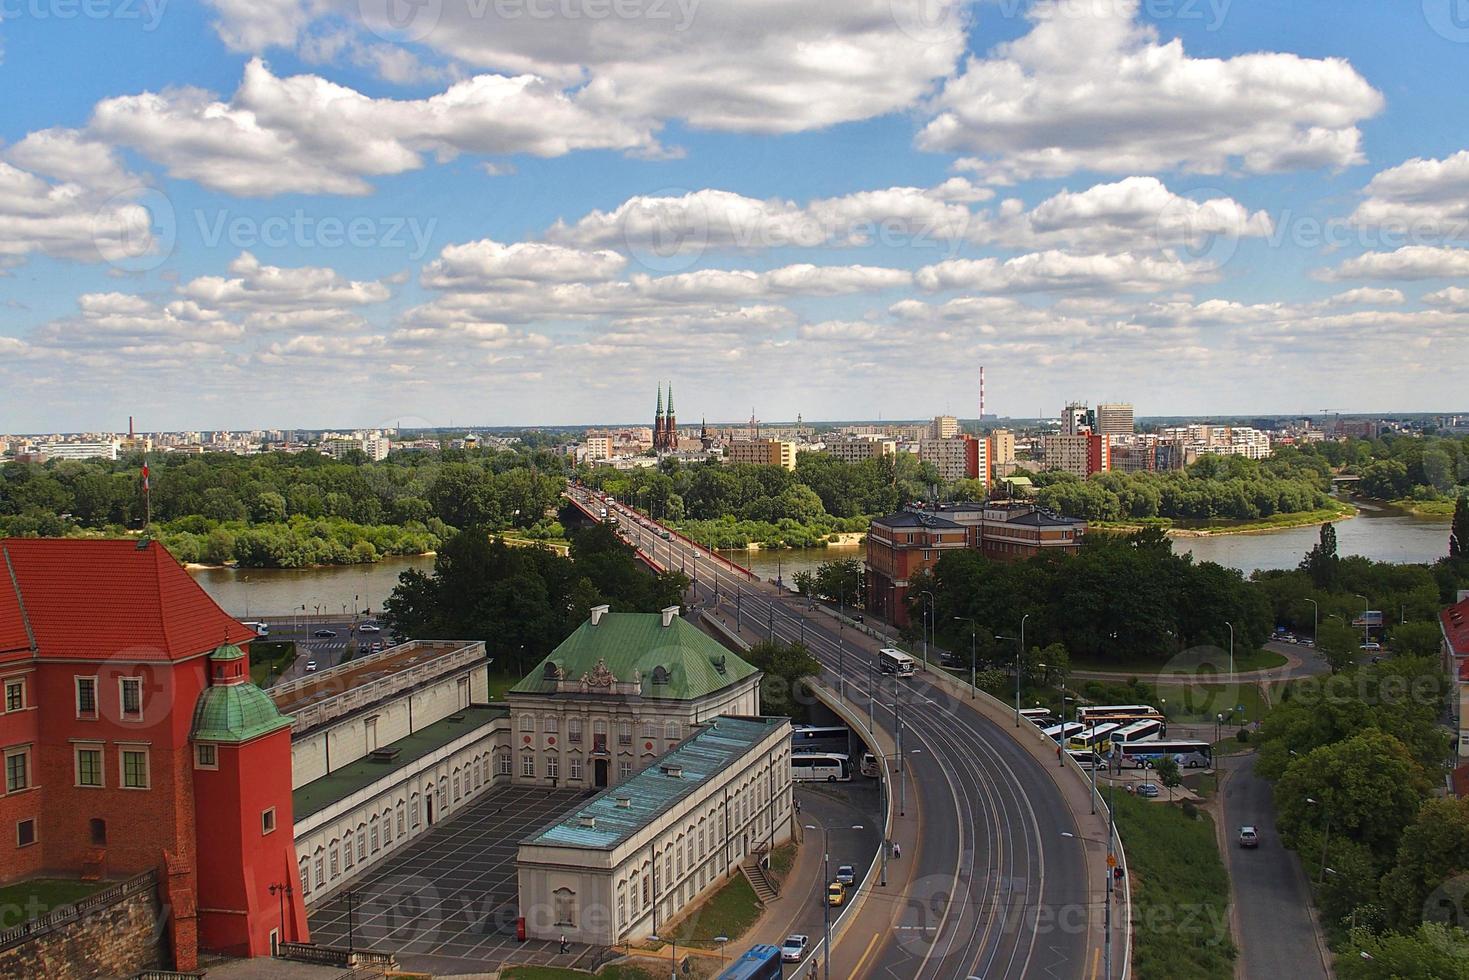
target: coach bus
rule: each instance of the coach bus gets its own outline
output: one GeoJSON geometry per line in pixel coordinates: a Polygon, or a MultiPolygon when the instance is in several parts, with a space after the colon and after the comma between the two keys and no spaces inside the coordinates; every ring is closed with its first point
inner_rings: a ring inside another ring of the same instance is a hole
{"type": "Polygon", "coordinates": [[[1054,741],[1059,743],[1084,730],[1088,727],[1078,722],[1065,722],[1043,729],[1043,733],[1054,741]]]}
{"type": "Polygon", "coordinates": [[[781,980],[783,973],[780,951],[778,947],[771,945],[756,945],[731,964],[725,971],[719,974],[716,980],[781,980]]]}
{"type": "Polygon", "coordinates": [[[1078,707],[1076,720],[1090,725],[1106,722],[1116,722],[1124,725],[1135,721],[1152,719],[1165,720],[1163,714],[1152,706],[1143,704],[1130,705],[1097,705],[1078,707]]]}
{"type": "Polygon", "coordinates": [[[1153,768],[1165,757],[1172,756],[1182,768],[1211,768],[1213,764],[1212,747],[1208,742],[1191,740],[1153,740],[1118,745],[1122,765],[1137,768],[1153,768]]]}
{"type": "Polygon", "coordinates": [[[1091,751],[1100,755],[1107,754],[1111,749],[1113,733],[1121,730],[1121,725],[1109,722],[1090,726],[1070,736],[1068,743],[1068,749],[1079,751],[1091,751]]]}
{"type": "Polygon", "coordinates": [[[844,782],[851,780],[849,758],[844,755],[833,753],[792,755],[791,759],[792,781],[797,782],[815,781],[844,782]]]}
{"type": "Polygon", "coordinates": [[[879,649],[878,664],[880,672],[900,676],[910,676],[915,673],[916,665],[915,659],[909,655],[898,650],[890,648],[879,649]]]}
{"type": "Polygon", "coordinates": [[[1166,736],[1166,727],[1163,722],[1156,719],[1145,719],[1127,725],[1119,729],[1111,738],[1114,743],[1128,743],[1158,739],[1166,736]]]}
{"type": "Polygon", "coordinates": [[[1052,713],[1046,708],[1031,708],[1021,709],[1020,714],[1022,718],[1031,722],[1041,727],[1046,727],[1054,723],[1052,713]]]}

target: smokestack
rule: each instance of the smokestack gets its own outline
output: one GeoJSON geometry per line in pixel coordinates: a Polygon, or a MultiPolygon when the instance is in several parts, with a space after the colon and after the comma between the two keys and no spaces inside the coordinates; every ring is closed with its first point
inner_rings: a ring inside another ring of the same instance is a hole
{"type": "Polygon", "coordinates": [[[129,418],[129,439],[131,440],[135,437],[134,428],[134,417],[130,415],[129,418]]]}

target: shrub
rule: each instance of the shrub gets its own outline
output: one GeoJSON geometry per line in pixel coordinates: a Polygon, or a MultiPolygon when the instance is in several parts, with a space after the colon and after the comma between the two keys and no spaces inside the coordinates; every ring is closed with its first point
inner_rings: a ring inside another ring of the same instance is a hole
{"type": "Polygon", "coordinates": [[[1189,800],[1185,800],[1181,806],[1181,810],[1184,816],[1190,820],[1196,820],[1198,816],[1198,810],[1195,804],[1189,800]]]}
{"type": "Polygon", "coordinates": [[[1237,741],[1243,744],[1249,742],[1250,735],[1248,729],[1242,728],[1237,731],[1236,735],[1237,741]]]}

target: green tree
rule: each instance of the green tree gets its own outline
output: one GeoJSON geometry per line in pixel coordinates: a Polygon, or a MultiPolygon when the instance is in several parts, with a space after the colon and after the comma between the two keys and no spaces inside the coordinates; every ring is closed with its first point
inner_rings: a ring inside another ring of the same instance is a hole
{"type": "Polygon", "coordinates": [[[1275,784],[1274,795],[1281,838],[1294,847],[1308,831],[1326,831],[1367,846],[1379,858],[1386,859],[1395,851],[1404,828],[1410,823],[1430,787],[1426,774],[1401,741],[1379,730],[1369,728],[1350,738],[1317,748],[1292,762],[1275,784]]]}
{"type": "Polygon", "coordinates": [[[1182,775],[1177,760],[1172,756],[1164,756],[1156,765],[1160,783],[1169,789],[1169,798],[1171,801],[1173,789],[1182,785],[1182,775]]]}
{"type": "Polygon", "coordinates": [[[1339,980],[1469,980],[1469,934],[1462,929],[1435,923],[1425,923],[1409,933],[1389,932],[1378,934],[1362,927],[1351,932],[1346,951],[1336,959],[1336,974],[1339,980]]]}
{"type": "Polygon", "coordinates": [[[1299,567],[1307,573],[1318,588],[1330,588],[1335,582],[1339,571],[1340,561],[1334,524],[1328,522],[1321,526],[1319,541],[1303,559],[1299,567]]]}
{"type": "Polygon", "coordinates": [[[1434,657],[1439,653],[1442,642],[1442,633],[1437,622],[1425,620],[1398,624],[1390,630],[1388,642],[1394,656],[1423,657],[1434,657]]]}
{"type": "Polygon", "coordinates": [[[1362,641],[1361,635],[1357,630],[1335,618],[1330,618],[1320,624],[1315,644],[1315,653],[1329,665],[1333,673],[1339,672],[1353,665],[1359,655],[1362,641]]]}
{"type": "Polygon", "coordinates": [[[279,492],[271,490],[256,494],[252,502],[250,518],[254,523],[277,523],[286,521],[287,511],[287,505],[285,497],[279,492]]]}
{"type": "Polygon", "coordinates": [[[807,717],[810,696],[804,689],[804,683],[820,674],[821,665],[803,644],[778,641],[762,641],[743,654],[743,658],[764,673],[761,683],[761,710],[763,714],[803,719],[807,717]]]}
{"type": "MultiPolygon", "coordinates": [[[[1403,834],[1396,856],[1396,863],[1382,878],[1381,893],[1391,926],[1409,931],[1423,919],[1429,897],[1445,883],[1469,872],[1469,799],[1441,798],[1425,802],[1403,834]]],[[[1461,902],[1466,896],[1461,891],[1454,899],[1461,902]]],[[[1456,908],[1448,911],[1461,915],[1464,909],[1456,908]]]]}
{"type": "Polygon", "coordinates": [[[1449,547],[1449,554],[1451,558],[1460,558],[1469,556],[1469,495],[1460,494],[1456,502],[1452,520],[1449,547]]]}

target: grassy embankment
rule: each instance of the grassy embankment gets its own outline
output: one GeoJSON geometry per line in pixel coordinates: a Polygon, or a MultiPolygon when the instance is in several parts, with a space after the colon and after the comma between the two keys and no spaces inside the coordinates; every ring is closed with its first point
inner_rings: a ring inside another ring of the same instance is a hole
{"type": "Polygon", "coordinates": [[[1220,853],[1212,820],[1202,812],[1191,820],[1179,806],[1148,802],[1123,793],[1115,800],[1116,819],[1126,853],[1133,897],[1134,975],[1140,980],[1174,980],[1183,976],[1199,980],[1232,980],[1237,952],[1228,929],[1229,880],[1220,853]]]}
{"type": "Polygon", "coordinates": [[[8,929],[57,909],[74,903],[116,882],[92,882],[76,880],[39,878],[19,882],[0,888],[0,929],[8,929]]]}
{"type": "Polygon", "coordinates": [[[1296,527],[1316,525],[1356,516],[1356,507],[1344,502],[1334,502],[1330,507],[1308,511],[1281,513],[1253,520],[1227,520],[1201,521],[1167,518],[1156,518],[1122,521],[1088,521],[1088,528],[1104,531],[1131,532],[1147,527],[1160,527],[1172,536],[1207,536],[1268,531],[1296,527]]]}
{"type": "Polygon", "coordinates": [[[251,681],[256,685],[263,688],[289,668],[296,658],[295,642],[289,641],[274,642],[263,640],[256,640],[250,644],[250,669],[251,681]]]}

